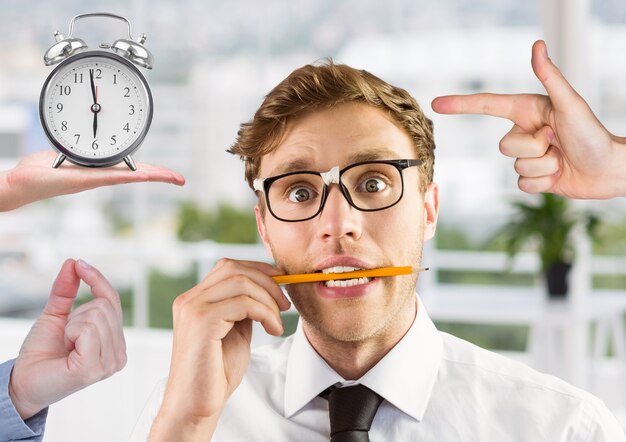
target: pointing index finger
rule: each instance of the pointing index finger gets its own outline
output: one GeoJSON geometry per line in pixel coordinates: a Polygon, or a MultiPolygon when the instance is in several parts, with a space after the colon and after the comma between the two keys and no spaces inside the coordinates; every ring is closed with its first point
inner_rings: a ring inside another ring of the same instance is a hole
{"type": "Polygon", "coordinates": [[[432,103],[433,111],[444,114],[479,114],[493,116],[507,119],[513,122],[525,130],[536,130],[548,124],[547,118],[550,101],[545,95],[531,94],[507,94],[479,93],[477,94],[444,96],[435,98],[432,103]]]}
{"type": "Polygon", "coordinates": [[[478,114],[494,116],[512,120],[514,115],[515,95],[496,94],[488,93],[477,93],[479,94],[461,95],[453,95],[438,97],[433,100],[432,107],[435,112],[446,114],[478,114]]]}

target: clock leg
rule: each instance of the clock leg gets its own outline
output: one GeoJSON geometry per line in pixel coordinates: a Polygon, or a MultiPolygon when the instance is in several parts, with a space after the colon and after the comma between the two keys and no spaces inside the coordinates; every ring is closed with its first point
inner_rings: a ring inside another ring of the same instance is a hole
{"type": "Polygon", "coordinates": [[[125,157],[124,156],[124,161],[127,165],[132,171],[136,171],[137,169],[137,167],[131,156],[130,155],[125,157]]]}
{"type": "Polygon", "coordinates": [[[55,160],[54,161],[52,166],[53,168],[57,168],[63,163],[66,158],[67,157],[63,154],[59,153],[59,154],[55,160]]]}

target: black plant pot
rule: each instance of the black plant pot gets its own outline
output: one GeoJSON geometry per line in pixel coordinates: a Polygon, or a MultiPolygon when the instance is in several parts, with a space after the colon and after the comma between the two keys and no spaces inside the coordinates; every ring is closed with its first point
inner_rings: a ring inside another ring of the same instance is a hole
{"type": "Polygon", "coordinates": [[[549,298],[565,298],[568,292],[568,274],[572,266],[570,263],[562,262],[556,262],[549,267],[546,272],[546,279],[549,298]]]}

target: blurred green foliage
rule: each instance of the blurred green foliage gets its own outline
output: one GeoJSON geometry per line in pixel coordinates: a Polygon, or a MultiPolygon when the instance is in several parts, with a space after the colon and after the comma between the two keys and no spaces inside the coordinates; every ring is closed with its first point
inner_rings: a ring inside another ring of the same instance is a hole
{"type": "Polygon", "coordinates": [[[149,326],[156,328],[172,328],[172,303],[176,297],[193,287],[197,284],[196,271],[195,265],[187,271],[178,275],[169,275],[156,270],[151,270],[149,278],[149,326]]]}
{"type": "Polygon", "coordinates": [[[289,312],[282,312],[281,317],[283,321],[284,328],[284,332],[282,336],[285,337],[289,336],[295,332],[296,330],[299,319],[299,315],[297,313],[289,312]]]}
{"type": "Polygon", "coordinates": [[[451,334],[486,349],[494,350],[515,351],[526,352],[529,327],[524,326],[472,324],[460,323],[454,323],[435,321],[438,330],[451,334]]]}
{"type": "Polygon", "coordinates": [[[601,255],[609,255],[622,256],[626,255],[626,217],[618,221],[610,223],[606,222],[600,222],[596,230],[596,234],[592,244],[594,254],[601,255]]]}
{"type": "Polygon", "coordinates": [[[253,211],[249,208],[241,209],[225,203],[220,204],[215,210],[206,211],[195,204],[188,201],[180,205],[179,215],[178,238],[183,241],[194,242],[208,239],[220,243],[257,243],[257,236],[256,219],[253,211]]]}
{"type": "Polygon", "coordinates": [[[460,284],[493,285],[524,287],[530,287],[535,284],[536,274],[519,273],[478,271],[441,270],[437,270],[437,279],[439,283],[460,284]]]}
{"type": "MultiPolygon", "coordinates": [[[[533,286],[535,275],[516,273],[463,270],[455,270],[441,269],[437,271],[437,281],[441,283],[460,284],[495,285],[526,286],[533,286]]],[[[439,224],[437,228],[437,232],[435,236],[437,250],[483,251],[504,251],[504,246],[503,241],[496,241],[480,239],[476,239],[461,227],[443,224],[439,224]]],[[[426,263],[428,259],[427,254],[424,258],[426,263]]]]}
{"type": "Polygon", "coordinates": [[[612,290],[626,289],[626,275],[599,275],[592,277],[592,287],[599,289],[614,289],[612,290]]]}
{"type": "MultiPolygon", "coordinates": [[[[603,221],[597,217],[586,214],[582,217],[588,223],[587,228],[592,230],[592,236],[593,254],[604,255],[622,256],[626,255],[626,218],[610,222],[603,221]]],[[[461,271],[444,269],[437,271],[437,280],[442,283],[490,285],[533,286],[536,282],[536,275],[532,274],[500,272],[472,271],[466,270],[461,271]]],[[[461,227],[439,224],[435,238],[437,249],[444,250],[485,251],[506,251],[505,237],[501,235],[492,234],[487,241],[473,240],[473,235],[465,231],[461,227]]],[[[626,289],[626,275],[597,275],[592,278],[594,288],[603,289],[626,289]]],[[[425,264],[429,256],[424,255],[425,264]]]]}
{"type": "Polygon", "coordinates": [[[460,227],[448,225],[443,223],[438,223],[436,234],[434,238],[437,250],[461,250],[465,251],[470,250],[479,250],[481,245],[471,240],[467,232],[460,227]]]}
{"type": "Polygon", "coordinates": [[[575,226],[580,222],[584,223],[589,237],[593,239],[600,220],[594,215],[573,210],[571,203],[568,199],[549,193],[541,193],[532,202],[520,201],[513,201],[514,212],[506,223],[493,236],[504,238],[505,250],[511,259],[530,244],[540,257],[542,271],[546,272],[551,266],[557,263],[572,263],[574,259],[573,239],[571,234],[575,226]]]}

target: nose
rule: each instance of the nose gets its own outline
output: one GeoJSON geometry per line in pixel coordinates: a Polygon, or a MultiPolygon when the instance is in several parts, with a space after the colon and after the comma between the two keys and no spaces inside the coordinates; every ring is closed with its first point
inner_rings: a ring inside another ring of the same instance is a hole
{"type": "Polygon", "coordinates": [[[328,188],[328,194],[323,208],[319,216],[319,236],[325,240],[346,237],[356,240],[360,238],[362,233],[362,217],[364,213],[352,207],[348,202],[337,184],[331,184],[328,188]]]}

